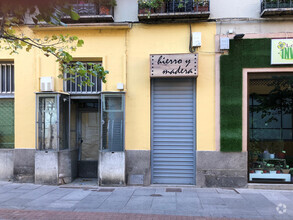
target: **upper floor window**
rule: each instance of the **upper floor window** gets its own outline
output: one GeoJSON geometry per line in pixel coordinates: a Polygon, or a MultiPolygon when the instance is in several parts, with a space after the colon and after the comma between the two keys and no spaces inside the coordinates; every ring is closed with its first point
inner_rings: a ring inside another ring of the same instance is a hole
{"type": "Polygon", "coordinates": [[[262,0],[261,5],[261,17],[274,16],[284,16],[293,15],[293,0],[262,0]]]}
{"type": "Polygon", "coordinates": [[[0,95],[9,95],[14,94],[14,64],[9,62],[10,63],[0,63],[0,95]]]}
{"type": "Polygon", "coordinates": [[[68,16],[63,16],[62,20],[67,23],[80,22],[84,23],[91,22],[113,22],[114,20],[114,6],[116,6],[116,0],[70,0],[70,5],[72,6],[73,10],[79,14],[80,18],[78,21],[74,21],[68,16]]]}
{"type": "Polygon", "coordinates": [[[195,20],[202,19],[207,19],[210,14],[209,5],[209,0],[163,0],[159,1],[149,0],[138,0],[138,6],[139,10],[138,15],[139,20],[146,23],[151,20],[155,20],[166,19],[172,20],[173,18],[180,19],[191,19],[195,20]]]}
{"type": "MultiPolygon", "coordinates": [[[[64,92],[67,92],[71,94],[92,94],[97,93],[101,91],[101,81],[97,76],[89,75],[84,76],[86,77],[78,76],[72,76],[68,73],[67,75],[64,75],[64,92]],[[92,86],[86,85],[82,85],[82,82],[86,80],[86,78],[90,80],[90,81],[93,85],[92,86]],[[69,79],[72,78],[72,80],[69,79]]],[[[84,62],[85,64],[83,65],[87,65],[87,69],[93,68],[92,67],[92,65],[89,65],[90,63],[101,64],[100,62],[84,62]]],[[[75,65],[73,62],[71,65],[75,65]]]]}

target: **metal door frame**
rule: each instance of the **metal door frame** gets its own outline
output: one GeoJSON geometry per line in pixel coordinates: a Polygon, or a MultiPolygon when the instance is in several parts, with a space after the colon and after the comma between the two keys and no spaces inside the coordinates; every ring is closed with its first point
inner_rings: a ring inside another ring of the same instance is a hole
{"type": "MultiPolygon", "coordinates": [[[[196,177],[197,173],[196,166],[196,160],[197,144],[196,140],[197,138],[196,121],[197,123],[196,112],[196,94],[197,96],[196,89],[196,82],[197,82],[196,78],[187,78],[193,81],[193,95],[194,93],[193,100],[193,117],[194,115],[193,128],[195,133],[194,134],[194,146],[193,150],[194,164],[193,163],[194,169],[193,184],[191,185],[196,185],[196,177]]],[[[160,80],[163,78],[152,78],[151,81],[151,124],[151,136],[150,134],[151,142],[151,184],[156,184],[154,183],[153,182],[153,104],[154,98],[153,100],[154,84],[156,80],[160,80]]],[[[174,78],[174,82],[176,79],[177,78],[174,78]]],[[[182,79],[187,79],[185,78],[179,78],[182,79]]]]}

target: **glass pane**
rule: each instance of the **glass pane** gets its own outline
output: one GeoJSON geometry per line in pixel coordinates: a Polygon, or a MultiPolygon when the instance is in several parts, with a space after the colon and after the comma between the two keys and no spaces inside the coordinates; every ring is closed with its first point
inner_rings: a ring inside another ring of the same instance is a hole
{"type": "Polygon", "coordinates": [[[38,146],[39,150],[57,150],[57,125],[58,127],[57,120],[57,102],[56,97],[39,97],[38,122],[38,146]]]}
{"type": "Polygon", "coordinates": [[[1,71],[2,75],[1,73],[2,80],[1,78],[2,84],[2,91],[0,92],[5,92],[6,90],[6,65],[1,65],[1,71]]]}
{"type": "Polygon", "coordinates": [[[102,136],[102,146],[104,150],[115,151],[123,151],[124,149],[124,115],[123,96],[121,95],[104,95],[103,98],[103,118],[102,127],[103,131],[102,136]]]}
{"type": "Polygon", "coordinates": [[[14,65],[12,65],[11,70],[11,83],[12,81],[11,86],[11,91],[14,92],[14,65]]]}
{"type": "Polygon", "coordinates": [[[279,73],[277,74],[250,74],[249,85],[250,98],[249,105],[249,133],[248,150],[249,158],[248,162],[249,166],[249,181],[271,183],[275,182],[288,183],[293,183],[293,132],[292,127],[293,121],[293,111],[292,107],[293,95],[293,77],[279,73]]]}
{"type": "Polygon", "coordinates": [[[292,140],[293,138],[292,133],[292,129],[283,129],[282,132],[283,132],[282,137],[284,140],[292,140]]]}
{"type": "Polygon", "coordinates": [[[10,92],[10,76],[11,68],[10,67],[12,66],[8,65],[7,64],[6,73],[6,92],[10,92]]]}
{"type": "Polygon", "coordinates": [[[73,101],[71,101],[71,105],[70,110],[71,110],[70,119],[70,147],[71,149],[75,149],[77,146],[77,141],[76,137],[77,133],[77,120],[76,122],[77,116],[77,103],[73,101]]]}
{"type": "Polygon", "coordinates": [[[81,160],[84,161],[96,161],[98,160],[99,150],[99,117],[98,112],[82,112],[81,115],[81,129],[82,139],[83,141],[81,147],[81,160]]]}
{"type": "Polygon", "coordinates": [[[14,148],[14,100],[12,99],[1,99],[0,102],[0,148],[14,148]]]}
{"type": "Polygon", "coordinates": [[[60,97],[59,108],[60,106],[59,112],[60,110],[59,117],[60,132],[59,135],[60,136],[59,143],[59,149],[61,150],[68,149],[69,145],[68,144],[69,136],[68,138],[69,132],[69,97],[65,95],[61,95],[60,97]]]}
{"type": "Polygon", "coordinates": [[[106,96],[105,94],[103,101],[104,101],[103,106],[103,110],[106,111],[111,111],[111,112],[116,111],[120,111],[124,110],[122,108],[122,99],[120,95],[119,96],[115,95],[108,95],[106,96]]]}

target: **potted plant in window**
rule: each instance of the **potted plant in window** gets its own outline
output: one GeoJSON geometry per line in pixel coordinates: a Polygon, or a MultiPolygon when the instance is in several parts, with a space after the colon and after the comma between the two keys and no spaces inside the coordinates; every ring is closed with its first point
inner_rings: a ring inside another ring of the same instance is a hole
{"type": "Polygon", "coordinates": [[[110,15],[111,8],[116,6],[117,4],[116,0],[100,0],[99,3],[99,11],[100,13],[98,14],[103,15],[110,15]]]}
{"type": "Polygon", "coordinates": [[[207,0],[194,0],[195,2],[194,7],[194,11],[201,12],[209,11],[209,1],[207,0]]]}
{"type": "Polygon", "coordinates": [[[164,10],[165,1],[163,0],[138,0],[139,10],[139,14],[144,14],[148,13],[148,14],[156,12],[163,12],[164,10]]]}

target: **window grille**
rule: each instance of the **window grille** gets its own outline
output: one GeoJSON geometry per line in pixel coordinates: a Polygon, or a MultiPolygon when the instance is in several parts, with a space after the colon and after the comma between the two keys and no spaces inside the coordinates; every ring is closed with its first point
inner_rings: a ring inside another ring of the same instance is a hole
{"type": "Polygon", "coordinates": [[[0,63],[0,94],[14,94],[14,64],[12,63],[0,63]]]}
{"type": "MultiPolygon", "coordinates": [[[[72,94],[93,94],[97,93],[101,91],[101,80],[96,76],[90,75],[90,81],[95,85],[91,86],[85,85],[81,85],[81,82],[85,80],[85,77],[81,77],[81,76],[75,78],[75,82],[74,82],[70,80],[66,80],[73,76],[68,73],[67,75],[64,75],[64,91],[69,93],[72,94]]],[[[90,63],[101,64],[100,62],[83,62],[86,63],[90,63]]],[[[93,67],[87,64],[87,69],[89,69],[93,67]]],[[[73,65],[74,65],[74,63],[70,64],[73,65]]]]}
{"type": "Polygon", "coordinates": [[[0,148],[14,148],[14,99],[1,99],[0,102],[0,148]]]}

